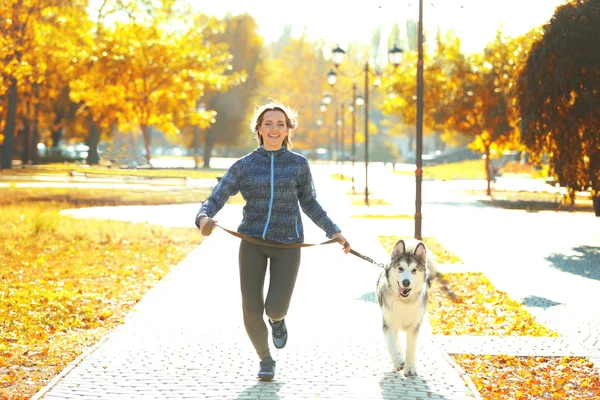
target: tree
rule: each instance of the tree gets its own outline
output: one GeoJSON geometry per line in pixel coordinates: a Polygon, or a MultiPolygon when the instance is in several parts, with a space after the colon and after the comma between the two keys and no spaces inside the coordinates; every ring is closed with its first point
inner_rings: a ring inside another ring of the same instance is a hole
{"type": "MultiPolygon", "coordinates": [[[[426,50],[424,56],[424,79],[426,87],[423,100],[423,122],[425,135],[440,132],[448,134],[456,133],[455,127],[452,123],[456,109],[456,99],[469,66],[469,62],[461,52],[460,40],[450,31],[444,38],[439,34],[436,38],[436,47],[431,55],[426,50]]],[[[401,116],[402,123],[407,126],[414,126],[416,122],[416,76],[417,54],[415,50],[406,51],[402,63],[395,69],[390,77],[383,79],[382,90],[391,94],[384,103],[383,107],[386,114],[401,116]]]]}
{"type": "Polygon", "coordinates": [[[223,31],[208,37],[211,42],[227,45],[232,57],[231,64],[232,70],[244,74],[244,81],[226,91],[208,90],[203,99],[204,104],[216,113],[215,123],[204,130],[204,168],[209,168],[212,150],[215,144],[234,144],[245,134],[249,134],[248,121],[257,92],[265,76],[263,44],[263,40],[257,31],[258,27],[253,17],[247,14],[236,16],[227,16],[224,22],[226,26],[223,31]]]}
{"type": "Polygon", "coordinates": [[[41,9],[40,2],[35,0],[6,0],[0,7],[0,27],[2,31],[2,49],[0,55],[2,62],[2,90],[5,94],[6,107],[2,149],[0,156],[0,168],[10,169],[12,167],[15,133],[17,126],[17,110],[19,98],[19,90],[27,79],[28,81],[35,70],[31,65],[23,61],[24,51],[33,42],[32,25],[39,16],[41,9]]]}
{"type": "Polygon", "coordinates": [[[183,19],[176,30],[172,30],[173,2],[163,2],[162,6],[154,7],[150,4],[128,4],[127,14],[131,16],[130,20],[104,28],[102,36],[95,39],[94,50],[88,57],[90,67],[71,83],[71,99],[91,109],[93,121],[112,127],[116,121],[119,128],[132,132],[141,131],[148,164],[151,158],[151,127],[154,127],[175,140],[180,133],[179,127],[187,123],[208,125],[212,117],[211,113],[200,113],[197,109],[197,103],[207,90],[224,90],[242,80],[243,76],[235,73],[229,75],[230,55],[225,45],[216,45],[207,40],[207,32],[220,28],[221,24],[214,18],[208,18],[200,14],[192,14],[183,19]]]}
{"type": "MultiPolygon", "coordinates": [[[[334,125],[334,110],[329,110],[324,114],[320,113],[319,106],[324,92],[332,90],[327,83],[327,72],[332,66],[323,56],[324,43],[308,41],[306,37],[302,36],[298,38],[289,38],[287,44],[280,52],[276,53],[272,49],[265,62],[267,77],[260,89],[261,101],[266,101],[270,98],[285,103],[298,110],[299,116],[299,126],[293,134],[294,146],[299,149],[326,147],[329,143],[334,125]],[[322,126],[317,124],[318,119],[322,119],[322,126]]],[[[338,93],[345,92],[338,82],[334,90],[338,93]]],[[[339,110],[339,97],[334,99],[339,110]]]]}
{"type": "Polygon", "coordinates": [[[6,106],[2,119],[3,139],[1,168],[10,168],[15,148],[15,133],[19,125],[23,162],[37,162],[37,145],[42,129],[52,129],[51,104],[57,101],[66,85],[69,75],[74,46],[78,43],[80,26],[86,26],[79,21],[86,19],[85,8],[88,3],[84,0],[7,0],[0,3],[0,27],[3,35],[0,41],[0,99],[6,106]]]}
{"type": "Polygon", "coordinates": [[[600,36],[600,0],[578,0],[558,7],[549,23],[543,27],[543,36],[534,43],[518,82],[518,104],[521,116],[522,141],[538,163],[545,154],[549,158],[550,172],[561,185],[567,187],[573,200],[576,191],[591,190],[593,196],[600,195],[600,114],[598,106],[600,102],[600,55],[596,41],[600,36]]]}

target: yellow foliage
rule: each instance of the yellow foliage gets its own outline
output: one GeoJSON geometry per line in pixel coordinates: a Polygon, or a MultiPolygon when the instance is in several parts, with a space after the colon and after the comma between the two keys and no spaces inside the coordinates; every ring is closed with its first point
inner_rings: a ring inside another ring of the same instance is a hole
{"type": "Polygon", "coordinates": [[[141,297],[192,249],[200,243],[200,237],[194,229],[166,229],[145,224],[132,224],[114,221],[83,220],[60,216],[59,210],[73,206],[67,203],[32,203],[22,201],[3,205],[0,209],[3,226],[0,235],[0,304],[4,316],[0,322],[0,391],[9,398],[24,399],[34,393],[89,345],[120,323],[126,314],[141,297]]]}
{"type": "Polygon", "coordinates": [[[481,273],[449,273],[439,275],[433,287],[430,303],[430,319],[433,332],[438,334],[453,335],[467,334],[472,335],[507,336],[557,336],[556,332],[551,331],[542,325],[526,310],[517,302],[509,297],[506,293],[496,290],[489,280],[481,273]]]}
{"type": "Polygon", "coordinates": [[[523,400],[549,398],[572,399],[592,399],[600,398],[600,375],[588,359],[576,357],[538,357],[492,356],[454,355],[452,357],[470,377],[484,399],[523,400]]]}

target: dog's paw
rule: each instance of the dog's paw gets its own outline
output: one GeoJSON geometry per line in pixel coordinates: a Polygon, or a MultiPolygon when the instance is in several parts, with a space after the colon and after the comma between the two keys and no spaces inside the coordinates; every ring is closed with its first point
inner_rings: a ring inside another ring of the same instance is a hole
{"type": "Polygon", "coordinates": [[[399,363],[395,363],[393,364],[394,366],[395,371],[402,371],[405,365],[405,363],[403,362],[399,363]]]}
{"type": "Polygon", "coordinates": [[[404,366],[403,373],[406,377],[412,376],[416,376],[417,374],[415,365],[407,364],[404,366]]]}
{"type": "Polygon", "coordinates": [[[405,364],[405,360],[401,353],[400,352],[396,352],[391,354],[391,360],[396,371],[400,371],[404,368],[405,364]]]}

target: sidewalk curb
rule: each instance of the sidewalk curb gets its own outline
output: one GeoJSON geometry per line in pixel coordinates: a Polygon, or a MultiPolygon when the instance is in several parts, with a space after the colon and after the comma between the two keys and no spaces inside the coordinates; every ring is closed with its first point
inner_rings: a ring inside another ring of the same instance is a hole
{"type": "Polygon", "coordinates": [[[30,398],[30,400],[39,400],[43,398],[56,384],[66,376],[76,367],[82,362],[89,356],[97,350],[110,338],[119,326],[124,325],[121,323],[111,331],[106,334],[99,339],[97,343],[90,348],[83,352],[74,360],[62,369],[58,375],[54,376],[54,378],[43,387],[30,398]]]}
{"type": "Polygon", "coordinates": [[[483,398],[468,374],[452,359],[449,354],[444,351],[432,340],[434,345],[442,356],[458,373],[465,384],[469,389],[472,393],[474,398],[477,400],[484,400],[483,398]]]}

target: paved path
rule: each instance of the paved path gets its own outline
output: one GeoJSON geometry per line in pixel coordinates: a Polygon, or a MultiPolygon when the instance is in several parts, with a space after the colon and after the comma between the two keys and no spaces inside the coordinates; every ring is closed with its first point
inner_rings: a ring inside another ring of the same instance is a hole
{"type": "MultiPolygon", "coordinates": [[[[467,399],[479,397],[464,382],[459,370],[435,344],[427,331],[420,339],[417,366],[419,377],[406,378],[392,370],[381,333],[379,308],[375,302],[374,287],[379,269],[351,255],[343,255],[336,245],[305,249],[297,285],[288,315],[289,341],[286,349],[273,353],[278,363],[276,381],[269,383],[256,382],[258,362],[242,324],[237,267],[238,240],[221,231],[216,231],[146,295],[122,325],[92,352],[67,369],[37,398],[50,399],[184,398],[209,399],[467,399]]],[[[319,197],[336,222],[343,226],[345,235],[355,243],[355,249],[383,262],[387,257],[374,232],[363,228],[360,223],[348,224],[346,195],[323,191],[319,197]]],[[[172,226],[178,226],[177,221],[192,221],[197,205],[172,207],[169,214],[172,226]]],[[[224,226],[235,227],[241,216],[241,206],[227,205],[217,217],[224,226]]],[[[321,240],[322,232],[307,222],[306,239],[321,240]]],[[[145,214],[150,218],[158,214],[156,210],[145,214]]]]}

